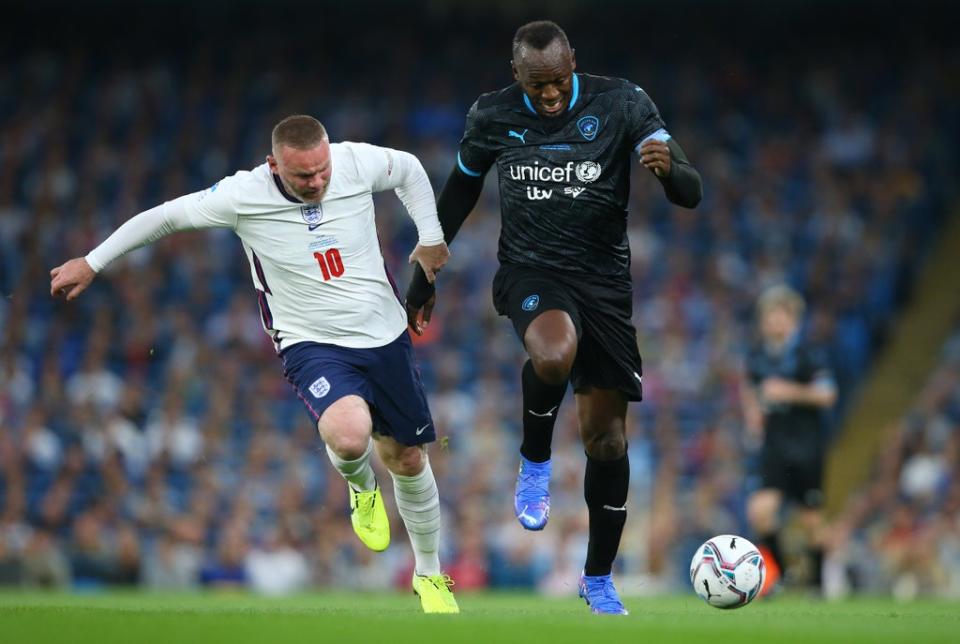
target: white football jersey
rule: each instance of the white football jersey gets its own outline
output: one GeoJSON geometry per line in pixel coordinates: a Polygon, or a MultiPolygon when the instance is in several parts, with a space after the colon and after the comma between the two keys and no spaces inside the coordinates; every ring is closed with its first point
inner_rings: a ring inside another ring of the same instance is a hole
{"type": "Polygon", "coordinates": [[[226,177],[208,189],[181,197],[134,216],[85,257],[95,272],[123,254],[177,230],[224,227],[234,230],[241,240],[247,256],[265,330],[275,340],[277,351],[306,340],[354,348],[380,347],[396,339],[406,328],[406,313],[384,263],[374,221],[373,193],[394,188],[417,225],[422,245],[435,245],[444,241],[429,180],[418,160],[410,153],[359,143],[344,142],[330,145],[332,173],[327,190],[320,204],[306,204],[289,195],[267,164],[226,177]]]}
{"type": "Polygon", "coordinates": [[[266,163],[250,171],[241,171],[200,192],[188,196],[186,211],[195,227],[226,226],[234,230],[243,243],[258,296],[263,326],[280,349],[305,340],[356,348],[379,347],[393,341],[406,329],[406,312],[386,268],[375,226],[373,193],[399,187],[396,151],[363,143],[331,143],[331,180],[320,204],[304,204],[288,194],[266,163]]]}

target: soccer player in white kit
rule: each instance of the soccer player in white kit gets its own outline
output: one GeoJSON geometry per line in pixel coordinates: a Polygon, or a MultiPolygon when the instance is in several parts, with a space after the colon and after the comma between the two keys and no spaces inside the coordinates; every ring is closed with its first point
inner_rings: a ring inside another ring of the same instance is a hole
{"type": "Polygon", "coordinates": [[[449,578],[441,572],[439,558],[440,501],[425,446],[437,437],[410,344],[405,311],[383,261],[374,221],[373,193],[394,189],[416,224],[420,240],[409,260],[420,264],[431,280],[449,257],[429,180],[419,161],[409,153],[361,143],[330,143],[325,129],[315,118],[295,114],[278,123],[272,132],[272,153],[265,164],[227,177],[205,190],[178,198],[134,216],[85,257],[72,259],[51,271],[51,294],[70,300],[78,296],[107,264],[124,254],[178,230],[224,227],[232,229],[243,242],[258,298],[262,322],[283,362],[284,374],[315,421],[332,463],[349,484],[354,531],[367,546],[379,552],[389,545],[389,524],[370,459],[374,446],[393,478],[398,507],[417,560],[412,583],[425,613],[459,613],[449,578]]]}

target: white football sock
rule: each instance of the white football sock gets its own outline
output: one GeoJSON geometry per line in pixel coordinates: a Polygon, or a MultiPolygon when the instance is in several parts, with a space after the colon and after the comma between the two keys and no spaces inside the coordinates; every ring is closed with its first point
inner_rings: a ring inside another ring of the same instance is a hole
{"type": "Polygon", "coordinates": [[[424,456],[425,464],[424,469],[416,476],[402,476],[390,472],[394,483],[395,497],[399,513],[406,527],[415,556],[415,574],[425,576],[437,575],[441,573],[439,558],[440,508],[439,495],[435,479],[428,460],[424,456]]]}
{"type": "Polygon", "coordinates": [[[373,442],[371,438],[363,455],[352,461],[342,459],[327,446],[326,450],[330,461],[348,483],[357,491],[373,491],[376,486],[375,474],[371,466],[370,458],[373,448],[373,442]]]}

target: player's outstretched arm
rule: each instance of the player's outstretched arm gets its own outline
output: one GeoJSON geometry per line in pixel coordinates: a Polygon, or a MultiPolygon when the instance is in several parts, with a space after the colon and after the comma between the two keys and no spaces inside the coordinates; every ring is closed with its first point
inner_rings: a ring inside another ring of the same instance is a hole
{"type": "MultiPolygon", "coordinates": [[[[483,188],[483,177],[470,176],[462,172],[458,167],[454,167],[437,201],[437,209],[445,243],[450,244],[465,220],[477,203],[483,188]]],[[[429,323],[435,303],[435,288],[420,265],[416,265],[406,295],[406,309],[410,328],[419,335],[429,323]]]]}
{"type": "Polygon", "coordinates": [[[226,226],[232,226],[237,216],[223,190],[217,198],[207,197],[215,189],[211,189],[178,198],[137,214],[122,225],[84,258],[75,258],[51,270],[51,296],[63,296],[68,300],[73,300],[87,288],[99,272],[112,261],[129,252],[179,230],[226,226]]]}
{"type": "Polygon", "coordinates": [[[663,186],[665,194],[672,203],[688,208],[696,208],[702,197],[702,183],[700,175],[690,163],[680,145],[672,138],[665,141],[651,138],[643,142],[638,151],[641,163],[655,174],[663,186]]]}

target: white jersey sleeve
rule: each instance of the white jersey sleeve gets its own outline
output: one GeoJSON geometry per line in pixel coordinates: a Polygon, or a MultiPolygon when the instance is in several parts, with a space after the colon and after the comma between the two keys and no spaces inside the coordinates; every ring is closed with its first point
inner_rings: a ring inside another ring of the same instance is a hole
{"type": "Polygon", "coordinates": [[[229,177],[207,189],[169,201],[136,215],[123,224],[103,242],[87,255],[85,259],[94,271],[98,272],[114,260],[127,253],[177,231],[217,227],[236,228],[237,215],[232,205],[230,190],[235,177],[229,177]]]}
{"type": "Polygon", "coordinates": [[[436,245],[443,242],[443,232],[438,218],[435,197],[427,174],[417,157],[407,152],[363,143],[351,143],[350,148],[354,154],[358,175],[369,182],[371,192],[394,190],[413,220],[418,230],[419,242],[425,246],[436,245]]]}

